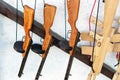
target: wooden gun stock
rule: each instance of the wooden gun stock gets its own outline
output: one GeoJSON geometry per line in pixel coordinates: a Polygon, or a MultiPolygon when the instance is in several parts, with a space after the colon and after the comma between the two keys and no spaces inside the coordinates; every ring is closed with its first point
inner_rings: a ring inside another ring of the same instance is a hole
{"type": "Polygon", "coordinates": [[[35,80],[38,80],[40,75],[45,62],[49,49],[51,44],[52,38],[51,34],[50,33],[50,29],[53,23],[56,11],[56,7],[51,5],[45,4],[44,13],[44,22],[45,36],[44,41],[42,46],[42,50],[46,51],[42,54],[42,60],[39,67],[38,71],[36,75],[35,80]]]}
{"type": "Polygon", "coordinates": [[[96,43],[94,55],[93,65],[93,69],[88,77],[88,79],[86,80],[95,80],[96,75],[100,73],[102,68],[105,57],[107,52],[111,36],[110,32],[111,30],[111,28],[113,21],[117,8],[119,1],[120,0],[104,0],[106,1],[105,4],[104,20],[103,27],[103,31],[102,35],[103,33],[103,38],[99,43],[101,45],[97,45],[98,43],[98,42],[96,43]],[[93,78],[95,79],[92,79],[93,78]]]}
{"type": "MultiPolygon", "coordinates": [[[[56,7],[48,4],[45,5],[44,14],[44,22],[45,36],[44,41],[42,46],[42,50],[47,51],[47,50],[49,47],[52,37],[50,33],[50,29],[53,23],[56,11],[56,7]]],[[[46,52],[44,53],[43,53],[42,57],[44,58],[46,56],[46,52]]]]}
{"type": "Polygon", "coordinates": [[[24,25],[25,37],[25,41],[23,45],[23,48],[25,51],[22,55],[23,55],[23,58],[26,54],[26,51],[30,41],[31,37],[30,36],[30,30],[31,30],[34,17],[34,10],[28,6],[26,4],[24,7],[24,25]]]}
{"type": "Polygon", "coordinates": [[[72,30],[70,37],[69,46],[73,48],[72,49],[70,52],[70,55],[74,54],[73,53],[74,47],[76,46],[76,42],[78,38],[77,38],[79,34],[77,28],[76,27],[76,23],[78,16],[79,10],[80,0],[67,0],[68,16],[68,21],[71,26],[71,30],[72,30]]]}
{"type": "Polygon", "coordinates": [[[32,25],[34,17],[34,10],[26,5],[24,7],[24,27],[25,35],[25,39],[23,44],[23,48],[25,52],[22,54],[23,58],[20,69],[18,75],[20,78],[23,73],[23,71],[27,58],[28,54],[29,54],[30,47],[32,43],[32,40],[30,36],[30,30],[32,27],[32,25]]]}
{"type": "MultiPolygon", "coordinates": [[[[80,4],[80,0],[67,0],[67,4],[68,14],[68,20],[71,25],[74,24],[75,27],[76,23],[76,22],[78,18],[79,8],[80,4]]],[[[73,28],[74,28],[74,27],[73,26],[73,28]]]]}
{"type": "Polygon", "coordinates": [[[77,43],[79,40],[80,34],[77,29],[76,26],[76,22],[78,18],[79,9],[80,1],[81,0],[67,0],[68,15],[68,21],[71,27],[71,31],[72,29],[69,42],[69,45],[72,49],[69,51],[70,55],[70,56],[67,68],[64,80],[68,80],[70,73],[70,72],[72,65],[73,59],[73,55],[75,52],[75,48],[77,44],[77,43]]]}

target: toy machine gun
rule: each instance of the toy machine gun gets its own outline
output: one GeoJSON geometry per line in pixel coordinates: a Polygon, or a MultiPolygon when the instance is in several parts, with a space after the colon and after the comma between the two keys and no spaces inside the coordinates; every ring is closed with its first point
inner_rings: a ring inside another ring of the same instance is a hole
{"type": "MultiPolygon", "coordinates": [[[[82,53],[85,54],[93,55],[92,57],[93,59],[92,58],[93,63],[92,66],[92,70],[91,70],[89,75],[88,76],[87,80],[95,80],[97,74],[98,75],[100,73],[102,68],[105,57],[107,52],[112,51],[118,51],[118,49],[117,49],[119,44],[113,44],[118,41],[118,38],[114,37],[118,34],[114,34],[115,32],[115,28],[112,28],[112,25],[113,21],[117,8],[119,1],[120,0],[105,0],[105,6],[104,17],[104,21],[101,28],[102,28],[102,29],[101,33],[98,33],[97,30],[95,34],[93,31],[90,31],[90,33],[81,33],[81,39],[84,40],[93,41],[94,36],[95,38],[95,42],[96,40],[95,48],[94,46],[92,51],[92,47],[88,46],[82,46],[82,53]],[[95,36],[96,33],[96,38],[95,36]]],[[[101,25],[101,22],[99,21],[95,24],[99,23],[98,24],[100,23],[101,25]]],[[[97,26],[99,25],[95,25],[97,26]]]]}
{"type": "Polygon", "coordinates": [[[65,51],[69,52],[70,56],[67,68],[66,73],[64,79],[64,80],[68,80],[70,74],[71,66],[72,68],[73,56],[74,52],[75,54],[75,49],[77,44],[79,40],[80,34],[77,29],[76,27],[76,23],[78,16],[80,1],[81,0],[67,0],[67,4],[68,14],[68,21],[71,27],[71,33],[69,43],[66,42],[68,41],[61,41],[59,44],[62,49],[63,47],[65,51]],[[68,43],[65,45],[63,44],[68,43]]]}
{"type": "Polygon", "coordinates": [[[45,62],[49,49],[52,41],[52,37],[50,31],[50,29],[53,23],[56,11],[56,7],[52,5],[46,4],[44,6],[44,25],[43,26],[45,31],[45,35],[44,40],[42,45],[37,44],[33,44],[31,48],[34,52],[38,54],[42,54],[42,58],[38,71],[36,75],[35,80],[38,80],[40,75],[41,75],[41,72],[45,62]]]}
{"type": "Polygon", "coordinates": [[[21,65],[18,75],[20,78],[23,73],[23,70],[28,56],[31,44],[32,44],[32,40],[30,36],[30,30],[31,30],[34,17],[34,10],[28,6],[26,4],[24,7],[24,25],[25,37],[24,41],[16,41],[14,45],[14,49],[18,52],[22,53],[23,60],[22,61],[21,65]]]}

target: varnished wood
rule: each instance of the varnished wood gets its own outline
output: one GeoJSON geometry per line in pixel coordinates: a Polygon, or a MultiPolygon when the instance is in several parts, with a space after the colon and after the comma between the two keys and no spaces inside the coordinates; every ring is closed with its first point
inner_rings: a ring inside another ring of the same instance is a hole
{"type": "Polygon", "coordinates": [[[68,14],[68,21],[71,27],[71,33],[69,41],[69,47],[73,48],[70,50],[69,51],[70,56],[69,59],[66,72],[65,75],[64,80],[68,80],[69,76],[73,61],[74,57],[73,56],[75,53],[75,47],[76,47],[79,40],[80,35],[76,27],[76,22],[78,18],[79,8],[80,4],[80,0],[67,0],[67,4],[68,14]]]}
{"type": "Polygon", "coordinates": [[[50,44],[52,37],[50,31],[50,29],[53,23],[56,11],[56,7],[48,4],[45,4],[44,13],[44,25],[43,25],[45,32],[45,36],[44,41],[42,45],[42,50],[45,50],[45,53],[42,55],[43,59],[46,55],[46,51],[48,48],[50,44]]]}
{"type": "MultiPolygon", "coordinates": [[[[1,0],[0,3],[0,13],[10,19],[14,21],[16,21],[16,13],[16,9],[10,5],[5,2],[1,0]]],[[[32,28],[31,31],[38,35],[38,36],[43,37],[45,36],[43,27],[42,26],[39,22],[36,21],[35,20],[32,28]]],[[[74,55],[75,58],[81,61],[86,64],[86,65],[91,66],[91,62],[89,61],[88,56],[82,55],[81,52],[80,48],[76,47],[76,53],[74,55]]],[[[112,79],[113,73],[114,75],[115,70],[109,67],[108,65],[104,64],[102,69],[101,73],[108,77],[112,79]]],[[[62,40],[64,40],[61,36],[56,33],[52,31],[51,32],[53,36],[53,41],[54,39],[53,45],[54,45],[59,48],[61,49],[58,45],[58,43],[62,40]]],[[[18,23],[21,25],[23,25],[23,13],[19,11],[17,12],[20,14],[17,15],[18,17],[18,23]]]]}
{"type": "Polygon", "coordinates": [[[43,25],[45,32],[45,36],[42,46],[42,50],[45,51],[42,55],[42,59],[40,63],[40,65],[37,72],[35,79],[36,80],[38,80],[40,76],[44,65],[48,54],[48,52],[50,48],[52,40],[52,36],[50,32],[50,28],[51,28],[53,23],[56,11],[56,7],[52,5],[46,4],[44,6],[44,25],[43,25]]]}
{"type": "Polygon", "coordinates": [[[28,6],[26,4],[24,7],[24,26],[25,34],[25,38],[23,46],[23,49],[26,51],[22,54],[23,58],[26,54],[27,48],[29,47],[29,43],[31,39],[30,34],[30,30],[31,30],[34,17],[34,10],[28,6]]]}
{"type": "Polygon", "coordinates": [[[72,47],[72,50],[70,50],[70,55],[74,54],[73,53],[73,50],[76,45],[75,45],[78,31],[76,27],[76,22],[78,17],[80,2],[80,0],[67,0],[68,16],[68,21],[71,27],[71,31],[72,29],[69,42],[69,46],[72,47]]]}

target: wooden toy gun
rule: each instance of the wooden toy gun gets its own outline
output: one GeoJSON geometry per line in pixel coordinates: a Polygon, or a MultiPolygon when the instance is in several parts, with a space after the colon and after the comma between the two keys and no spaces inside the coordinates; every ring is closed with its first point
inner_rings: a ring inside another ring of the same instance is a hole
{"type": "Polygon", "coordinates": [[[34,17],[34,10],[26,5],[24,7],[24,25],[25,37],[24,42],[22,41],[16,41],[14,45],[14,49],[18,52],[22,53],[23,60],[22,61],[21,65],[18,75],[20,78],[23,73],[23,70],[28,56],[31,44],[32,44],[32,40],[30,36],[30,30],[31,30],[34,17]]]}
{"type": "Polygon", "coordinates": [[[71,49],[69,51],[70,56],[67,68],[64,80],[68,80],[70,73],[71,68],[73,60],[73,55],[75,52],[75,48],[77,44],[77,43],[79,40],[80,34],[77,29],[76,27],[76,23],[78,16],[80,1],[81,0],[67,0],[67,4],[68,14],[68,21],[71,27],[71,31],[72,29],[69,42],[69,47],[71,47],[71,49]]]}
{"type": "MultiPolygon", "coordinates": [[[[113,44],[112,43],[114,40],[113,41],[115,29],[113,28],[112,27],[113,20],[116,12],[119,1],[120,0],[105,0],[105,8],[104,17],[104,21],[102,25],[102,32],[101,34],[97,34],[96,32],[96,39],[95,37],[96,44],[94,50],[95,48],[93,58],[92,62],[93,60],[92,70],[91,70],[89,75],[88,76],[87,80],[95,80],[97,74],[98,75],[100,73],[103,65],[106,54],[109,50],[110,49],[114,48],[113,47],[113,44]]],[[[83,50],[82,48],[83,52],[85,48],[86,50],[87,51],[93,52],[89,50],[91,50],[90,47],[85,47],[87,48],[81,47],[84,48],[83,50]]],[[[94,37],[94,35],[95,33],[91,31],[89,35],[92,37],[94,37]]],[[[89,38],[91,41],[93,40],[89,37],[89,38]]],[[[92,54],[91,52],[90,54],[92,54]]],[[[115,45],[114,46],[115,48],[115,45]]]]}
{"type": "Polygon", "coordinates": [[[40,75],[41,75],[41,72],[45,62],[49,49],[52,41],[52,37],[50,31],[50,29],[53,23],[56,11],[56,7],[48,4],[45,4],[44,11],[44,25],[43,25],[45,32],[45,36],[42,46],[41,45],[39,46],[36,44],[32,45],[32,50],[37,53],[40,54],[42,54],[42,58],[38,71],[36,75],[35,80],[38,80],[40,75]]]}

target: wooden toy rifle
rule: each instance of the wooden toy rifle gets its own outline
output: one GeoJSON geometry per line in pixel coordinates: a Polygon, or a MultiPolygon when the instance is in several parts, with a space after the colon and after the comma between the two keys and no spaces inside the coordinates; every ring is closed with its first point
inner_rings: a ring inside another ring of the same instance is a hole
{"type": "MultiPolygon", "coordinates": [[[[120,0],[105,0],[105,6],[104,19],[104,23],[101,25],[103,26],[102,29],[102,34],[100,34],[96,33],[96,39],[95,37],[96,41],[96,44],[94,49],[95,49],[93,57],[93,58],[92,62],[93,60],[92,70],[91,70],[89,75],[88,76],[87,80],[95,80],[97,73],[98,75],[101,71],[102,67],[106,54],[109,50],[107,49],[111,49],[113,48],[115,51],[115,48],[112,47],[114,46],[114,47],[116,46],[117,48],[117,44],[115,45],[112,44],[112,42],[116,41],[117,39],[116,40],[115,35],[113,35],[115,31],[115,29],[110,27],[112,27],[112,25],[115,14],[119,1],[120,0]],[[108,46],[112,46],[111,48],[108,46]]],[[[94,35],[95,33],[91,31],[89,35],[92,37],[94,37],[94,35]]],[[[90,46],[89,48],[88,46],[87,49],[91,50],[90,46]]],[[[91,37],[90,39],[92,40],[91,37]]],[[[85,47],[84,49],[86,49],[85,47]]],[[[92,54],[91,52],[90,54],[92,54]]]]}
{"type": "Polygon", "coordinates": [[[32,40],[30,36],[30,30],[32,27],[32,25],[34,17],[34,10],[31,8],[27,6],[24,6],[24,10],[25,8],[24,13],[24,24],[25,36],[26,34],[23,46],[23,48],[25,52],[22,54],[23,58],[21,66],[19,72],[18,76],[20,77],[22,75],[23,71],[26,61],[27,57],[29,53],[30,47],[32,43],[32,40]]]}
{"type": "Polygon", "coordinates": [[[22,61],[18,75],[20,78],[23,73],[23,70],[28,56],[31,44],[32,44],[32,40],[30,36],[30,30],[31,30],[34,17],[34,10],[28,6],[26,4],[24,7],[24,25],[25,37],[24,42],[22,41],[16,41],[14,45],[14,49],[19,52],[22,53],[23,60],[22,61]]]}
{"type": "Polygon", "coordinates": [[[67,68],[64,80],[68,80],[70,73],[71,68],[73,60],[73,55],[75,52],[75,48],[77,44],[77,43],[79,40],[80,33],[78,31],[76,27],[76,23],[78,16],[80,1],[81,0],[67,0],[67,4],[68,14],[68,21],[71,27],[71,31],[72,29],[69,42],[69,47],[70,45],[71,49],[69,52],[70,56],[67,68]]]}
{"type": "Polygon", "coordinates": [[[38,71],[36,75],[35,80],[38,80],[40,75],[41,75],[41,72],[45,62],[49,49],[51,44],[52,38],[50,31],[50,29],[53,23],[56,11],[56,7],[52,5],[46,4],[45,3],[44,12],[44,26],[43,24],[45,32],[45,36],[42,46],[42,51],[40,52],[44,52],[42,54],[42,60],[39,67],[38,71]]]}

